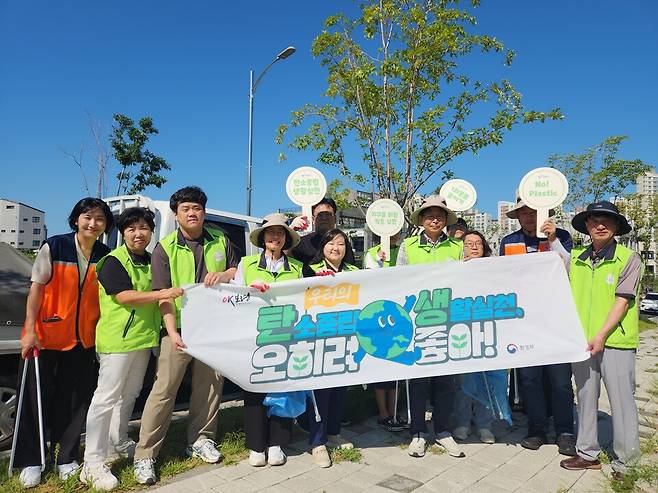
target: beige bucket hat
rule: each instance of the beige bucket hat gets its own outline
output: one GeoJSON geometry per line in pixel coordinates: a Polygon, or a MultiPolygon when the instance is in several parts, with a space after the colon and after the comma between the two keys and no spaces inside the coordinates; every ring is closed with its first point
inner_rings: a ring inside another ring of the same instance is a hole
{"type": "Polygon", "coordinates": [[[432,195],[425,198],[423,202],[418,209],[414,210],[410,218],[413,225],[420,226],[419,220],[423,211],[432,207],[438,207],[446,212],[447,217],[446,220],[446,226],[449,226],[457,222],[457,215],[450,209],[447,206],[445,198],[439,195],[432,195]]]}
{"type": "MultiPolygon", "coordinates": [[[[520,197],[517,197],[516,203],[514,207],[506,212],[506,216],[511,219],[518,219],[518,212],[522,207],[527,207],[534,210],[534,209],[526,205],[520,197]]],[[[549,217],[555,215],[555,209],[550,209],[549,213],[549,217]]]]}
{"type": "Polygon", "coordinates": [[[287,219],[285,215],[280,213],[273,213],[264,217],[261,226],[250,233],[250,240],[253,245],[262,248],[262,246],[257,243],[261,234],[267,227],[274,226],[280,226],[284,227],[289,238],[290,245],[286,245],[284,249],[290,249],[295,247],[299,244],[300,240],[298,233],[291,228],[287,223],[287,219]]]}

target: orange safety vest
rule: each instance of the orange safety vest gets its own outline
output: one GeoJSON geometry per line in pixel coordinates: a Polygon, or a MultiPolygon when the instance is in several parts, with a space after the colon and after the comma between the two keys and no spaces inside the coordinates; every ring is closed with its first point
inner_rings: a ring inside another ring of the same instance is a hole
{"type": "Polygon", "coordinates": [[[99,302],[99,290],[95,267],[97,262],[110,252],[109,248],[99,241],[94,244],[89,264],[82,283],[79,282],[79,269],[74,232],[49,238],[46,242],[50,248],[52,267],[51,278],[45,286],[43,298],[35,325],[37,335],[44,349],[61,350],[70,350],[80,342],[86,349],[94,346],[96,325],[100,315],[99,302]]]}

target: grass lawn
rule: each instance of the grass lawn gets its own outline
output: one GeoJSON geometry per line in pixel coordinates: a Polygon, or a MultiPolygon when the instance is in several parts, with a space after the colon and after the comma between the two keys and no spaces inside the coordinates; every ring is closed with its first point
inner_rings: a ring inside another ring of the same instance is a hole
{"type": "MultiPolygon", "coordinates": [[[[186,456],[184,450],[186,442],[186,418],[179,418],[172,421],[156,464],[156,472],[160,480],[177,475],[204,464],[200,459],[193,459],[186,456]]],[[[224,457],[220,467],[234,465],[249,455],[245,445],[243,410],[241,406],[222,409],[220,413],[218,438],[219,448],[224,457]]],[[[0,460],[0,493],[32,492],[37,493],[73,493],[95,491],[78,481],[77,477],[64,482],[60,480],[50,465],[46,470],[44,480],[40,486],[25,491],[19,484],[16,470],[14,478],[9,479],[7,475],[8,459],[0,460]]],[[[376,409],[374,391],[369,387],[365,392],[360,385],[349,388],[346,406],[346,416],[353,422],[360,422],[373,415],[376,409]]],[[[133,476],[132,460],[123,459],[113,463],[111,469],[120,482],[119,486],[115,491],[128,491],[145,487],[136,483],[133,476]]],[[[357,449],[351,450],[334,450],[331,455],[335,462],[348,461],[357,462],[361,460],[361,452],[357,449]]],[[[137,441],[137,430],[130,430],[131,437],[137,441]]]]}
{"type": "MultiPolygon", "coordinates": [[[[185,436],[187,420],[179,418],[172,421],[156,464],[156,472],[160,479],[174,476],[204,464],[200,459],[193,459],[186,456],[184,450],[186,442],[185,436]]],[[[221,465],[228,465],[235,464],[248,456],[243,428],[243,407],[233,407],[220,410],[218,441],[220,449],[224,457],[221,465]]],[[[9,480],[7,476],[8,458],[0,461],[0,493],[16,493],[26,491],[37,493],[74,493],[94,490],[79,482],[76,478],[72,478],[65,482],[61,481],[54,470],[50,467],[46,468],[45,479],[41,485],[33,489],[25,490],[19,485],[17,475],[9,480]]],[[[136,483],[133,476],[132,460],[124,459],[112,463],[111,469],[120,482],[119,486],[115,491],[127,491],[144,487],[136,483]]],[[[136,430],[131,430],[131,438],[137,439],[136,430]]]]}

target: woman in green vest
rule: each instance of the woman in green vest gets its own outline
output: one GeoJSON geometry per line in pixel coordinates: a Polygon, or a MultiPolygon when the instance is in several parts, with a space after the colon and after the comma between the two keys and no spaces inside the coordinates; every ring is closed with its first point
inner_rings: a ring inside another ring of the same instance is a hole
{"type": "Polygon", "coordinates": [[[124,239],[124,244],[111,252],[97,263],[96,269],[99,285],[100,317],[96,327],[96,350],[100,364],[98,384],[87,414],[85,460],[80,477],[81,481],[99,490],[110,490],[118,486],[118,482],[105,463],[108,457],[108,449],[115,455],[130,455],[136,444],[127,435],[128,424],[135,401],[140,392],[152,349],[158,346],[161,319],[157,301],[162,299],[177,298],[184,292],[179,288],[157,291],[151,291],[150,256],[146,249],[151,240],[155,225],[153,213],[144,208],[134,207],[125,210],[117,219],[117,226],[124,239]]]}
{"type": "Polygon", "coordinates": [[[573,297],[588,344],[586,349],[591,355],[588,360],[571,364],[577,391],[578,429],[576,444],[576,456],[561,461],[560,466],[570,470],[600,469],[597,419],[601,380],[605,385],[610,405],[612,418],[614,458],[611,463],[614,478],[619,481],[640,458],[638,414],[634,396],[635,387],[635,360],[639,339],[639,316],[637,299],[643,268],[640,255],[616,242],[615,236],[629,233],[632,229],[627,220],[611,202],[603,201],[591,204],[572,219],[574,230],[590,235],[591,244],[573,248],[570,256],[557,240],[555,224],[549,219],[541,227],[551,244],[551,248],[563,257],[568,268],[573,297]]]}
{"type": "MultiPolygon", "coordinates": [[[[340,436],[341,424],[344,409],[347,387],[314,390],[315,402],[320,419],[319,423],[314,419],[309,419],[309,426],[310,430],[309,441],[314,462],[321,467],[331,467],[331,461],[326,446],[328,442],[338,447],[347,449],[353,448],[353,444],[340,436]]],[[[320,242],[318,252],[308,265],[304,265],[304,277],[335,275],[345,271],[358,271],[358,267],[345,262],[346,247],[350,243],[347,236],[341,229],[332,229],[324,234],[320,242]]]]}
{"type": "MultiPolygon", "coordinates": [[[[272,283],[302,278],[302,263],[285,255],[284,251],[296,247],[300,241],[299,235],[287,224],[285,215],[278,213],[274,213],[265,217],[261,226],[250,233],[250,243],[263,249],[262,253],[242,258],[237,268],[235,283],[250,286],[263,292],[267,291],[272,283]]],[[[245,419],[246,445],[250,449],[249,464],[255,467],[267,465],[277,466],[285,464],[286,456],[280,447],[289,441],[291,431],[292,419],[275,416],[267,417],[267,408],[262,404],[266,394],[249,392],[243,391],[245,419]]]]}

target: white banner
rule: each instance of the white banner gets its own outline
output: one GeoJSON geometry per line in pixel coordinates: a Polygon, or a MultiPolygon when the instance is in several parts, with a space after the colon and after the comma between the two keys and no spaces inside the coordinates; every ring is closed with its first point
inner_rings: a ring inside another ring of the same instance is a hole
{"type": "Polygon", "coordinates": [[[335,276],[302,279],[273,285],[265,295],[253,289],[224,284],[211,288],[196,284],[185,289],[182,314],[182,334],[188,353],[209,365],[246,390],[257,392],[272,392],[323,388],[449,374],[587,360],[586,343],[573,300],[563,262],[554,252],[543,253],[340,273],[335,276]]]}

